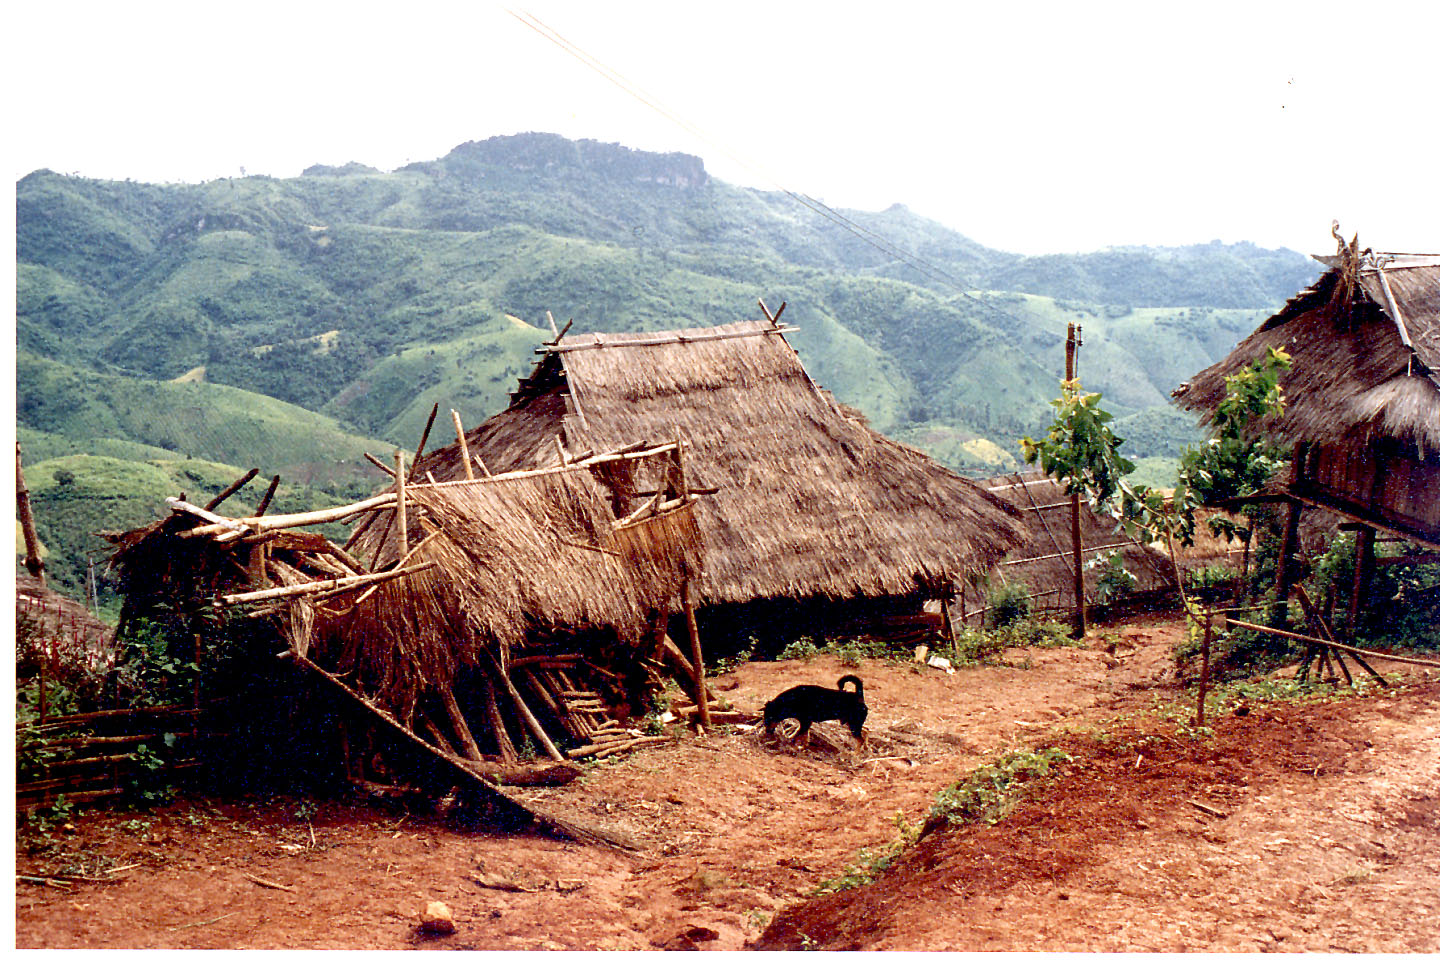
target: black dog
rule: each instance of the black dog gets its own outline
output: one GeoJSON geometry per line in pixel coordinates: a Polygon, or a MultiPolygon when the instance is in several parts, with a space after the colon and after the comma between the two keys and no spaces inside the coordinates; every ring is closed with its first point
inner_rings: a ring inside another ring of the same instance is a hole
{"type": "Polygon", "coordinates": [[[792,717],[800,722],[798,739],[807,746],[810,727],[815,721],[838,720],[846,724],[857,741],[863,746],[867,740],[864,725],[869,711],[863,697],[863,682],[856,675],[844,675],[837,682],[837,690],[815,685],[801,685],[793,687],[781,693],[765,705],[764,718],[766,733],[771,735],[779,722],[792,717]],[[847,681],[854,684],[854,692],[844,690],[847,681]]]}

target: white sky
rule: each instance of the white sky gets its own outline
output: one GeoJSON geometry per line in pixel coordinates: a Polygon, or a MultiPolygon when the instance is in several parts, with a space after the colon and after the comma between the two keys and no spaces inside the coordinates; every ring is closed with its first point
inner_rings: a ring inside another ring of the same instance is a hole
{"type": "Polygon", "coordinates": [[[1110,245],[1248,240],[1313,253],[1332,253],[1331,218],[1378,250],[1439,252],[1440,191],[1435,188],[1439,4],[1241,3],[808,2],[516,3],[707,135],[701,140],[593,72],[499,6],[443,3],[23,3],[7,12],[11,106],[5,155],[12,181],[39,167],[117,180],[196,181],[248,172],[289,178],[310,164],[358,161],[383,169],[440,156],[464,141],[531,130],[701,155],[712,175],[732,183],[808,193],[834,206],[874,210],[899,202],[986,245],[1023,253],[1088,251],[1110,245]]]}

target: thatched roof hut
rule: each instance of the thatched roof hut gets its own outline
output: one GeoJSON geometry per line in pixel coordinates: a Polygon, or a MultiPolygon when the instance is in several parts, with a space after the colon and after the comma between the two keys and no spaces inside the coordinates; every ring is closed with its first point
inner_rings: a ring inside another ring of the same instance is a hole
{"type": "MultiPolygon", "coordinates": [[[[1074,610],[1073,550],[1068,509],[1070,498],[1061,482],[1038,471],[1000,475],[983,482],[986,489],[1014,505],[1023,515],[1032,535],[1028,543],[1010,552],[995,568],[990,588],[1006,584],[1022,584],[1028,590],[1036,613],[1074,610]]],[[[1135,577],[1134,591],[1138,593],[1163,592],[1174,588],[1174,570],[1167,555],[1126,535],[1112,518],[1095,513],[1082,502],[1080,514],[1083,563],[1087,564],[1085,572],[1087,598],[1094,602],[1101,570],[1087,565],[1093,560],[1115,552],[1120,556],[1127,571],[1135,577]]],[[[966,603],[966,613],[972,616],[982,612],[984,608],[966,603]]]]}
{"type": "Polygon", "coordinates": [[[1306,503],[1332,510],[1353,521],[1440,547],[1440,385],[1440,255],[1354,253],[1351,246],[1339,256],[1318,258],[1330,268],[1313,286],[1297,295],[1218,363],[1202,371],[1174,393],[1180,406],[1210,418],[1226,393],[1225,379],[1275,347],[1286,350],[1295,361],[1280,381],[1287,402],[1283,415],[1266,427],[1271,435],[1296,447],[1298,468],[1289,486],[1290,493],[1306,503]]]}
{"type": "MultiPolygon", "coordinates": [[[[714,492],[695,506],[707,566],[696,582],[697,600],[708,605],[735,604],[762,598],[945,596],[963,573],[986,570],[1027,535],[1017,510],[913,449],[874,432],[813,383],[784,335],[790,328],[768,319],[703,329],[564,337],[547,346],[532,375],[521,383],[509,407],[469,432],[466,444],[492,469],[514,470],[555,463],[563,450],[605,449],[648,436],[684,437],[691,484],[714,492]]],[[[439,478],[456,478],[463,469],[457,444],[426,457],[419,466],[439,478]]]]}
{"type": "MultiPolygon", "coordinates": [[[[677,664],[683,679],[690,665],[657,626],[687,580],[704,570],[694,516],[698,496],[688,492],[679,445],[672,442],[619,449],[540,469],[445,482],[402,482],[414,469],[404,470],[391,489],[359,503],[302,514],[226,518],[171,497],[172,515],[145,528],[112,536],[128,618],[156,609],[184,612],[181,634],[255,624],[283,654],[341,694],[393,742],[434,755],[461,770],[503,779],[513,773],[518,743],[531,738],[556,762],[659,742],[626,729],[626,720],[643,715],[660,681],[661,660],[677,664]],[[301,527],[346,519],[359,522],[344,547],[301,527]],[[623,493],[641,488],[651,493],[638,509],[619,510],[623,493]]],[[[365,782],[374,776],[364,752],[353,760],[365,782]]],[[[244,634],[253,649],[255,630],[244,634]]]]}

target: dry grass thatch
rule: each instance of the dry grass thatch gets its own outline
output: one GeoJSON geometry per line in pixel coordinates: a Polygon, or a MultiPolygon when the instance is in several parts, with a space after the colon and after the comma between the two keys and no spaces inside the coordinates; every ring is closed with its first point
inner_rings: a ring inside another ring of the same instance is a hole
{"type": "MultiPolygon", "coordinates": [[[[987,489],[1009,502],[1022,512],[1033,536],[1027,545],[1008,554],[996,569],[992,580],[1002,584],[1021,583],[1028,589],[1037,610],[1066,610],[1074,608],[1073,555],[1068,497],[1062,483],[1037,471],[1000,475],[984,482],[987,489]]],[[[1094,513],[1082,500],[1080,515],[1083,563],[1113,552],[1120,554],[1127,571],[1136,577],[1134,591],[1144,593],[1174,590],[1175,579],[1170,559],[1163,550],[1144,545],[1117,528],[1117,523],[1111,518],[1094,513]]],[[[1203,543],[1189,557],[1190,565],[1222,561],[1229,549],[1219,543],[1203,543]]],[[[1098,583],[1099,569],[1085,569],[1087,597],[1094,598],[1098,583]]]]}
{"type": "MultiPolygon", "coordinates": [[[[567,337],[549,351],[507,409],[470,432],[468,442],[491,469],[519,469],[557,462],[557,435],[568,450],[607,449],[644,437],[684,437],[691,485],[716,491],[696,505],[696,520],[705,544],[706,570],[696,583],[701,602],[728,603],[768,597],[875,596],[944,592],[963,573],[986,569],[1027,536],[1021,517],[1010,505],[945,469],[918,451],[885,438],[843,410],[811,381],[778,325],[761,321],[658,334],[614,334],[567,337]]],[[[454,444],[427,457],[420,465],[438,478],[464,475],[454,444]]]]}
{"type": "MultiPolygon", "coordinates": [[[[343,670],[362,668],[376,691],[385,693],[451,683],[458,665],[479,666],[488,653],[497,657],[535,631],[568,630],[579,636],[605,628],[636,641],[649,627],[651,611],[670,609],[688,570],[701,570],[693,504],[616,530],[610,490],[586,468],[571,468],[537,475],[407,487],[407,500],[414,517],[406,566],[434,565],[402,579],[381,583],[368,601],[339,617],[325,617],[317,636],[317,646],[339,645],[334,654],[343,670]]],[[[385,551],[383,529],[361,539],[362,553],[385,551]]]]}
{"type": "Polygon", "coordinates": [[[1355,265],[1355,293],[1350,301],[1343,296],[1346,266],[1336,265],[1236,347],[1228,357],[1197,375],[1174,394],[1182,407],[1209,416],[1225,394],[1225,379],[1274,347],[1284,348],[1295,360],[1282,380],[1287,406],[1283,416],[1271,426],[1274,435],[1287,441],[1305,440],[1363,446],[1388,437],[1416,451],[1421,459],[1440,459],[1440,257],[1376,255],[1355,265]]]}

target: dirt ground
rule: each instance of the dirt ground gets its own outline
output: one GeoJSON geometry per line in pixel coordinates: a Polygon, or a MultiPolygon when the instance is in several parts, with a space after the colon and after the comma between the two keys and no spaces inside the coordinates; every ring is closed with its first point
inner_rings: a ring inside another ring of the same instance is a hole
{"type": "Polygon", "coordinates": [[[642,847],[633,854],[534,835],[506,835],[372,804],[287,798],[224,802],[191,796],[154,811],[85,811],[46,838],[27,828],[17,839],[17,874],[34,877],[86,872],[63,888],[16,880],[17,947],[623,949],[777,949],[1295,951],[1432,952],[1440,946],[1440,669],[1413,668],[1387,691],[1317,703],[1249,703],[1215,720],[1214,735],[1190,739],[1164,708],[1182,693],[1168,682],[1178,622],[1153,617],[1097,630],[1086,649],[1009,650],[1008,665],[967,668],[952,674],[901,662],[842,665],[833,658],[744,665],[716,681],[723,697],[751,712],[792,683],[832,681],[847,671],[864,676],[871,742],[865,755],[777,745],[733,726],[599,764],[567,787],[525,790],[527,800],[554,813],[624,831],[642,847]],[[1075,760],[997,826],[948,828],[923,839],[873,883],[819,897],[819,885],[854,870],[861,850],[882,848],[923,819],[937,792],[1005,749],[1060,744],[1075,760]],[[431,899],[450,906],[458,932],[430,939],[418,931],[418,914],[431,899]]]}

